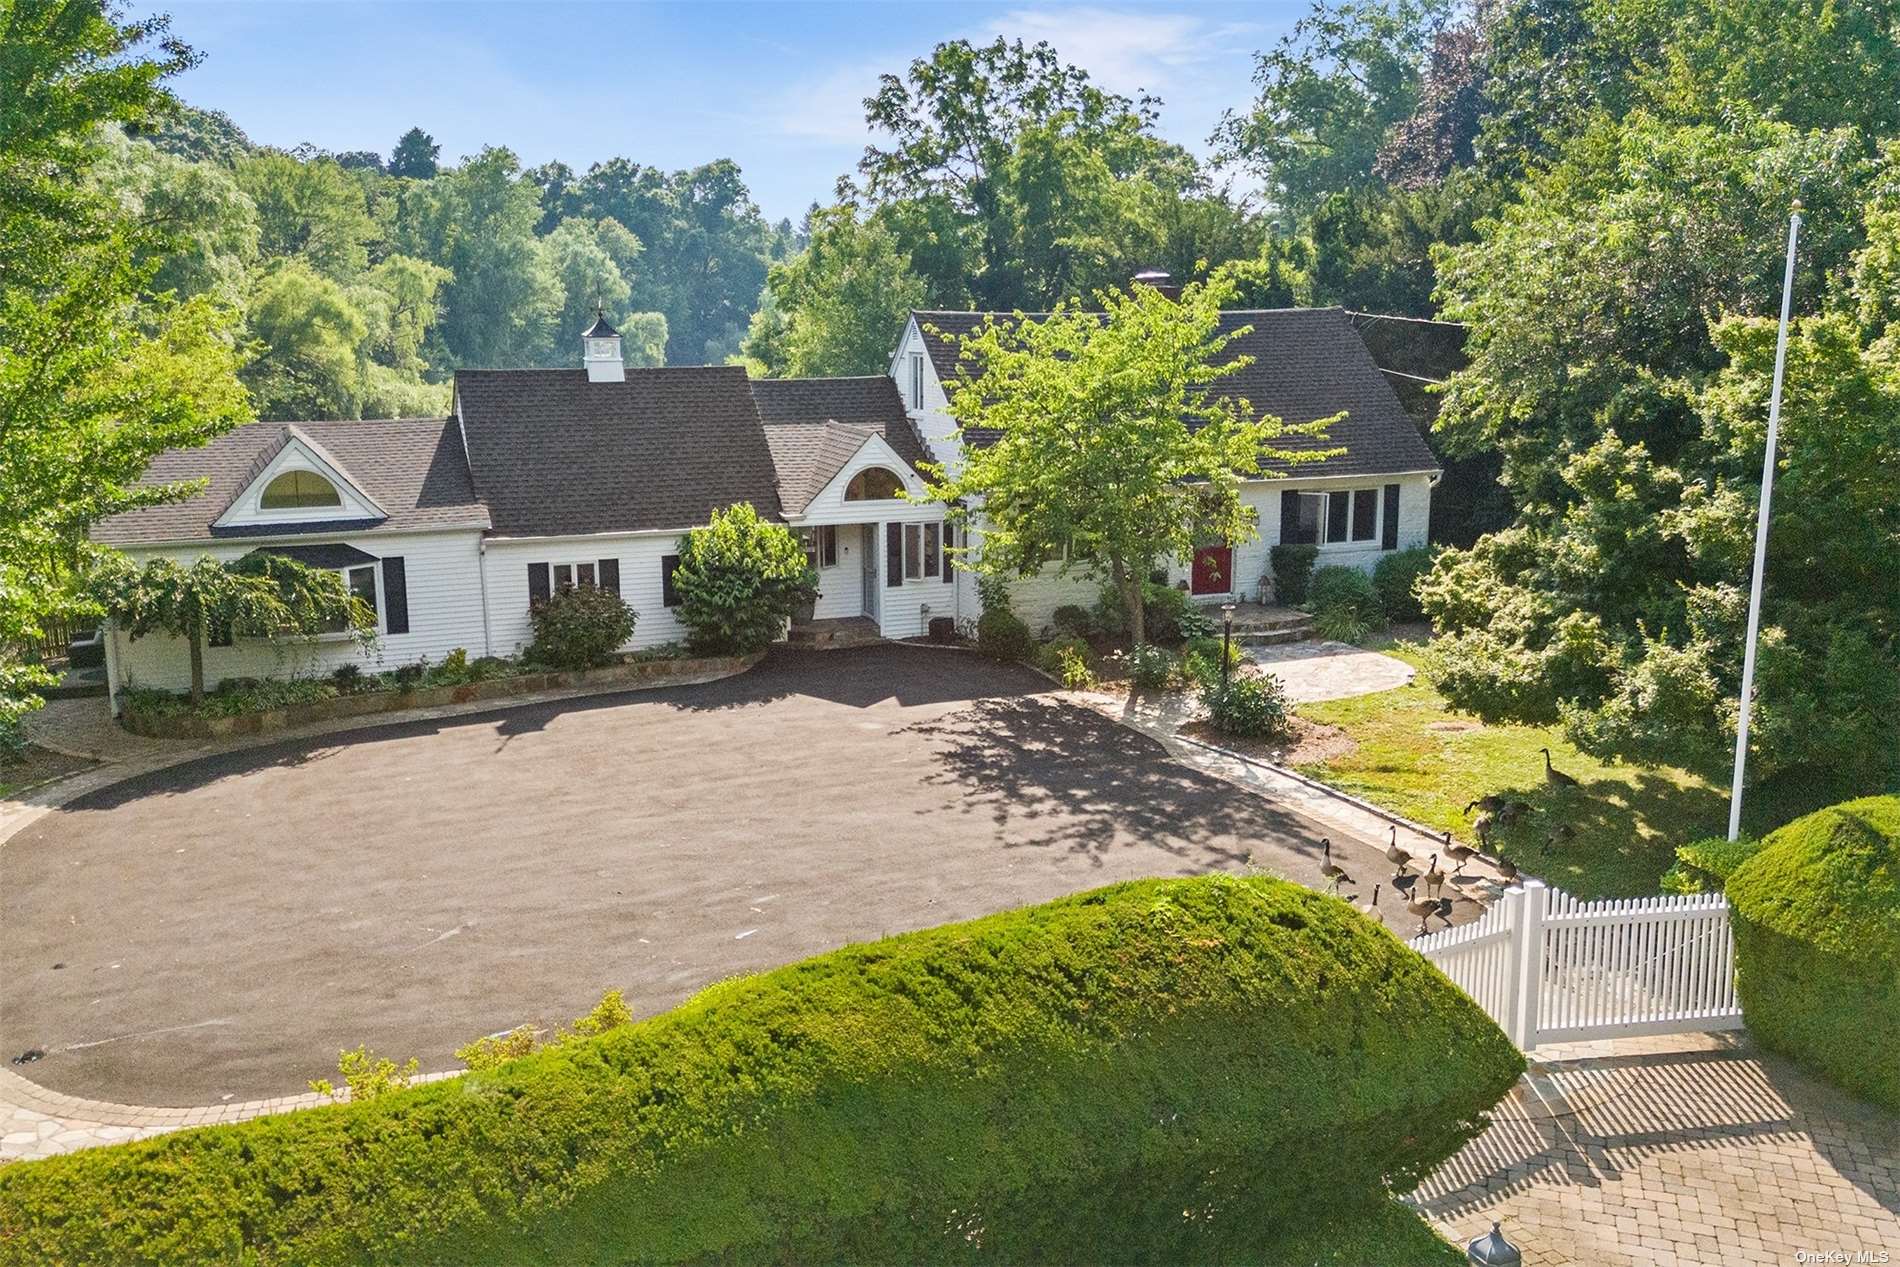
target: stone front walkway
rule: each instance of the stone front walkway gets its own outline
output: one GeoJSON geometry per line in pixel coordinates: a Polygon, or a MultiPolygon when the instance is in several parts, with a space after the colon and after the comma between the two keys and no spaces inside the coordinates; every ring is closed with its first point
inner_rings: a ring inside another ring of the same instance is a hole
{"type": "Polygon", "coordinates": [[[1411,683],[1416,671],[1402,660],[1339,642],[1301,642],[1283,645],[1244,648],[1248,658],[1282,681],[1289,701],[1300,703],[1346,698],[1394,689],[1411,683]]]}
{"type": "Polygon", "coordinates": [[[1448,1237],[1463,1245],[1498,1221],[1531,1267],[1634,1267],[1639,1264],[1793,1264],[1798,1253],[1846,1252],[1840,1262],[1900,1262],[1900,1120],[1823,1085],[1778,1057],[1754,1049],[1743,1034],[1632,1039],[1542,1048],[1515,1093],[1495,1110],[1493,1126],[1407,1198],[1448,1237]]]}

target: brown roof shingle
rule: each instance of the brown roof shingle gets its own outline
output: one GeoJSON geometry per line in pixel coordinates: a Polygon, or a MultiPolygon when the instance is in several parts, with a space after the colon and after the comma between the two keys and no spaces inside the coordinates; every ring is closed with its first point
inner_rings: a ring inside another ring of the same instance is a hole
{"type": "Polygon", "coordinates": [[[207,487],[185,499],[131,511],[102,520],[92,530],[92,539],[108,545],[128,546],[271,535],[487,527],[489,514],[474,492],[459,435],[451,419],[314,421],[294,424],[263,422],[244,425],[200,448],[168,450],[155,457],[140,483],[161,484],[203,478],[207,487]],[[274,454],[298,434],[324,451],[386,514],[370,519],[214,529],[213,525],[274,454]]]}
{"type": "Polygon", "coordinates": [[[495,533],[504,536],[544,536],[689,527],[706,523],[713,511],[743,500],[770,519],[780,516],[773,464],[745,371],[738,366],[627,369],[624,382],[590,382],[584,369],[459,370],[454,384],[475,484],[489,506],[495,533]]]}
{"type": "Polygon", "coordinates": [[[755,379],[752,387],[778,477],[779,496],[785,515],[798,515],[873,434],[882,437],[899,456],[916,469],[929,456],[906,412],[894,382],[885,375],[824,379],[755,379]]]}
{"type": "MultiPolygon", "coordinates": [[[[1346,447],[1346,454],[1317,463],[1264,462],[1263,468],[1302,476],[1379,475],[1440,469],[1438,463],[1342,308],[1224,311],[1221,324],[1223,332],[1249,329],[1227,345],[1227,352],[1251,355],[1253,362],[1221,382],[1225,390],[1248,401],[1257,415],[1271,415],[1290,423],[1311,422],[1345,410],[1347,416],[1329,430],[1327,438],[1287,436],[1273,443],[1294,452],[1346,447]]],[[[935,371],[946,384],[956,376],[959,364],[959,345],[932,332],[961,337],[974,331],[990,313],[919,311],[911,313],[921,326],[935,371]]],[[[979,444],[995,437],[978,432],[970,438],[979,444]]]]}

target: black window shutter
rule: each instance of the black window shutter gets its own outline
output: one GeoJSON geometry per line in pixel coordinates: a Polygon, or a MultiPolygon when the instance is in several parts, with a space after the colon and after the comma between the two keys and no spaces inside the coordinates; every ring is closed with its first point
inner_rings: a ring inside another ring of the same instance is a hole
{"type": "Polygon", "coordinates": [[[1300,515],[1300,494],[1290,490],[1283,490],[1281,498],[1281,510],[1280,543],[1285,544],[1301,544],[1300,515]]]}
{"type": "Polygon", "coordinates": [[[598,560],[597,585],[601,589],[619,596],[620,590],[618,558],[603,558],[598,560]]]}
{"type": "Polygon", "coordinates": [[[400,556],[386,556],[381,559],[385,625],[387,634],[403,634],[409,632],[409,612],[406,589],[406,572],[404,558],[400,556]]]}
{"type": "Polygon", "coordinates": [[[947,522],[942,527],[942,579],[947,583],[953,583],[955,578],[955,559],[951,552],[954,542],[955,526],[947,522]]]}
{"type": "Polygon", "coordinates": [[[550,567],[547,562],[527,564],[530,605],[546,602],[551,595],[550,567]]]}
{"type": "Polygon", "coordinates": [[[902,587],[904,576],[903,524],[895,522],[887,523],[887,538],[886,583],[887,588],[902,587]]]}
{"type": "Polygon", "coordinates": [[[1396,550],[1398,546],[1398,532],[1401,484],[1388,482],[1383,489],[1384,505],[1383,509],[1384,517],[1382,532],[1381,549],[1387,551],[1396,550]]]}
{"type": "Polygon", "coordinates": [[[676,585],[675,574],[680,564],[680,555],[670,554],[662,557],[662,595],[663,607],[670,608],[680,606],[680,601],[676,585]]]}

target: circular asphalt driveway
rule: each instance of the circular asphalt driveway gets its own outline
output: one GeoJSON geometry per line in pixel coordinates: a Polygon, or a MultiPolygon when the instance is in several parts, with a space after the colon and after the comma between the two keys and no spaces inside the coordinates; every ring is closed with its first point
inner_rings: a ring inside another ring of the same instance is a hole
{"type": "Polygon", "coordinates": [[[608,988],[622,987],[637,1016],[668,1008],[711,982],[857,941],[1030,903],[1125,878],[1261,866],[1311,883],[1319,829],[1252,796],[1170,760],[1154,742],[1050,695],[1047,682],[1023,669],[932,649],[883,645],[848,652],[777,652],[756,670],[718,683],[538,705],[290,742],[195,761],[110,786],[37,821],[0,847],[0,1054],[47,1053],[19,1070],[58,1092],[127,1103],[185,1107],[299,1092],[357,1044],[430,1070],[456,1067],[452,1052],[476,1036],[531,1022],[552,1026],[583,1012],[608,988]]]}

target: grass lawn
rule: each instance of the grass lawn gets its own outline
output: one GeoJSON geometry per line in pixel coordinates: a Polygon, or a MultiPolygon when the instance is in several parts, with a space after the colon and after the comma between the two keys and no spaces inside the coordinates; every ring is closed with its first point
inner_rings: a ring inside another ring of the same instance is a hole
{"type": "Polygon", "coordinates": [[[1383,1267],[1459,1267],[1467,1261],[1463,1251],[1442,1239],[1421,1217],[1397,1200],[1391,1200],[1362,1214],[1350,1214],[1316,1224],[1266,1245],[1243,1260],[1266,1267],[1362,1267],[1373,1263],[1383,1267]]]}
{"type": "MultiPolygon", "coordinates": [[[[1559,728],[1486,723],[1454,710],[1422,677],[1409,686],[1368,696],[1299,706],[1300,716],[1344,729],[1359,745],[1350,755],[1300,767],[1302,772],[1433,828],[1452,831],[1460,840],[1476,840],[1464,806],[1481,796],[1497,792],[1535,807],[1525,820],[1492,833],[1493,848],[1526,870],[1584,899],[1653,895],[1678,843],[1726,833],[1727,787],[1725,779],[1671,767],[1607,764],[1584,755],[1564,740],[1559,728]],[[1581,780],[1581,788],[1560,793],[1545,785],[1542,748],[1548,746],[1559,769],[1581,780]],[[1569,823],[1576,833],[1567,843],[1550,844],[1550,832],[1557,823],[1569,823]]],[[[1765,791],[1749,803],[1748,829],[1761,832],[1804,811],[1765,791]]],[[[1374,648],[1419,667],[1422,660],[1420,644],[1396,641],[1374,648]]]]}

